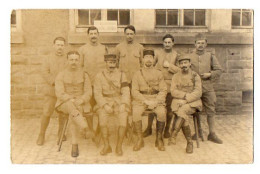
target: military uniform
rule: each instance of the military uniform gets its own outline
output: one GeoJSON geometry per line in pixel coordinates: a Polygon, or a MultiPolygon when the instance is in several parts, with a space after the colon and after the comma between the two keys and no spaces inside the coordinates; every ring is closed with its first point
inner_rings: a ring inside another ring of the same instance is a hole
{"type": "MultiPolygon", "coordinates": [[[[157,124],[156,140],[155,144],[158,149],[164,151],[164,147],[163,143],[162,132],[163,131],[166,118],[165,99],[167,91],[167,86],[164,80],[163,73],[159,70],[153,67],[147,68],[145,67],[135,73],[132,80],[132,96],[133,100],[132,102],[133,112],[132,110],[133,116],[133,120],[138,137],[138,140],[135,145],[133,150],[136,151],[140,150],[144,146],[142,134],[142,115],[144,111],[149,110],[153,112],[157,115],[157,124]],[[152,108],[144,103],[146,100],[155,102],[156,104],[152,108]]],[[[144,51],[144,55],[154,55],[154,51],[149,49],[144,51]]]]}
{"type": "Polygon", "coordinates": [[[125,41],[116,46],[116,51],[117,57],[119,60],[119,69],[125,73],[128,81],[128,83],[130,83],[132,79],[134,73],[140,69],[141,65],[141,61],[143,53],[143,49],[144,49],[142,45],[134,41],[130,44],[129,44],[125,41]]]}
{"type": "Polygon", "coordinates": [[[56,79],[55,84],[55,91],[58,99],[55,106],[58,111],[69,115],[69,119],[71,120],[70,129],[72,137],[72,146],[78,145],[77,137],[79,133],[77,128],[86,129],[87,124],[82,114],[87,113],[91,111],[91,107],[89,101],[92,95],[92,91],[91,84],[88,74],[84,72],[85,71],[81,68],[76,69],[78,70],[72,71],[68,68],[63,71],[59,73],[56,79]],[[77,100],[82,100],[84,104],[77,104],[77,100]]]}
{"type": "MultiPolygon", "coordinates": [[[[42,76],[46,84],[44,88],[44,97],[43,114],[41,118],[41,128],[39,136],[37,140],[37,145],[42,145],[44,142],[45,133],[49,123],[50,117],[53,113],[55,108],[56,98],[54,87],[55,85],[55,79],[58,73],[66,67],[66,65],[67,59],[65,55],[57,55],[57,54],[53,52],[46,59],[43,63],[42,70],[42,76]]],[[[62,133],[61,132],[61,130],[64,120],[63,122],[62,116],[59,116],[59,127],[58,134],[62,133]]]]}

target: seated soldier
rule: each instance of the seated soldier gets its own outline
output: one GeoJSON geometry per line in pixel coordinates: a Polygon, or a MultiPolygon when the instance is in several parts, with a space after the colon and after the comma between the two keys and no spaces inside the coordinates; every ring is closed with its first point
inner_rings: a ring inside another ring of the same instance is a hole
{"type": "Polygon", "coordinates": [[[135,130],[137,134],[138,138],[136,143],[134,146],[133,151],[137,151],[144,147],[144,143],[142,133],[142,115],[144,111],[149,110],[153,112],[157,115],[156,133],[156,137],[155,146],[158,147],[158,150],[163,151],[165,150],[163,140],[162,133],[164,129],[166,117],[165,99],[167,92],[167,88],[162,72],[154,67],[154,50],[150,49],[145,49],[143,52],[144,57],[143,58],[143,68],[136,72],[133,77],[132,82],[132,94],[133,100],[132,104],[133,110],[133,119],[135,130]]]}
{"type": "Polygon", "coordinates": [[[191,137],[191,132],[190,127],[188,123],[188,118],[197,110],[201,111],[202,109],[201,94],[202,96],[201,80],[199,75],[195,72],[190,69],[191,65],[190,58],[186,55],[179,57],[178,61],[181,71],[173,75],[171,86],[171,94],[173,97],[171,108],[172,106],[172,110],[176,115],[177,119],[176,120],[175,125],[172,126],[171,135],[168,142],[169,145],[176,144],[176,139],[177,135],[181,128],[187,141],[187,145],[186,150],[187,153],[193,153],[193,143],[191,137]]]}
{"type": "Polygon", "coordinates": [[[104,142],[104,146],[100,153],[102,155],[106,155],[112,151],[110,144],[109,145],[108,120],[109,116],[116,115],[118,116],[118,126],[119,124],[116,150],[116,154],[120,156],[123,155],[122,146],[123,141],[126,131],[127,119],[130,108],[130,91],[126,76],[123,72],[119,71],[117,67],[118,60],[115,54],[107,54],[104,56],[106,64],[106,69],[101,72],[97,74],[94,84],[94,96],[97,103],[98,108],[99,124],[101,131],[102,137],[104,142]]]}
{"type": "Polygon", "coordinates": [[[68,63],[68,67],[59,73],[55,81],[55,91],[58,99],[55,107],[56,107],[57,111],[64,113],[69,115],[70,123],[70,129],[72,137],[72,147],[71,156],[76,158],[79,154],[78,145],[77,135],[78,137],[79,132],[78,128],[82,129],[86,129],[87,125],[86,121],[83,116],[83,113],[89,113],[91,108],[89,101],[91,97],[92,93],[91,83],[88,74],[84,72],[80,65],[80,54],[76,51],[72,51],[67,54],[68,63]]]}

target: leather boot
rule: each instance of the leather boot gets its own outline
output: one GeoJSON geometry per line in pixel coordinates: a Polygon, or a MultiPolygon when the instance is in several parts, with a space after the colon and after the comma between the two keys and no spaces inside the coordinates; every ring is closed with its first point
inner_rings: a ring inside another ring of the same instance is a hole
{"type": "MultiPolygon", "coordinates": [[[[59,139],[61,135],[65,122],[65,118],[61,115],[59,115],[58,118],[59,123],[58,130],[58,137],[57,146],[59,142],[59,139]]],[[[67,139],[66,140],[66,135],[63,135],[62,141],[66,141],[67,139]]]]}
{"type": "Polygon", "coordinates": [[[142,121],[140,120],[141,121],[134,122],[135,128],[137,134],[137,138],[138,138],[133,148],[133,151],[139,151],[143,146],[144,148],[144,143],[142,135],[142,121]]]}
{"type": "Polygon", "coordinates": [[[164,138],[169,138],[170,136],[170,132],[169,132],[171,120],[172,120],[173,114],[171,113],[167,113],[166,126],[165,127],[164,134],[164,138]]]}
{"type": "Polygon", "coordinates": [[[84,118],[86,118],[89,130],[90,130],[90,138],[94,138],[95,136],[94,130],[93,127],[93,115],[88,115],[84,118]]]}
{"type": "Polygon", "coordinates": [[[48,126],[49,125],[50,117],[42,117],[41,120],[41,126],[39,136],[38,136],[36,144],[40,146],[44,144],[45,138],[45,133],[48,126]]]}
{"type": "Polygon", "coordinates": [[[104,156],[104,155],[108,155],[107,154],[112,152],[112,149],[109,143],[108,134],[108,128],[106,127],[101,127],[101,132],[104,143],[104,146],[100,153],[100,154],[104,156]]]}
{"type": "Polygon", "coordinates": [[[122,146],[123,140],[125,135],[126,129],[126,127],[124,127],[120,126],[118,129],[118,136],[116,148],[116,153],[118,156],[122,156],[123,155],[122,146]]]}
{"type": "Polygon", "coordinates": [[[162,136],[165,124],[165,122],[163,122],[157,121],[156,126],[156,139],[155,146],[158,147],[159,152],[160,151],[165,151],[164,142],[163,143],[163,138],[162,136]]]}
{"type": "Polygon", "coordinates": [[[73,157],[78,157],[79,155],[78,144],[72,144],[72,148],[71,155],[73,157]]]}
{"type": "Polygon", "coordinates": [[[210,133],[208,136],[208,140],[218,144],[223,144],[223,141],[219,138],[217,136],[214,132],[210,133]]]}
{"type": "Polygon", "coordinates": [[[176,117],[176,122],[172,124],[176,124],[172,127],[171,134],[170,138],[168,140],[168,145],[175,145],[176,143],[176,139],[179,132],[182,127],[183,124],[185,120],[183,118],[176,116],[177,118],[176,117]]]}
{"type": "Polygon", "coordinates": [[[149,136],[152,135],[152,127],[154,116],[154,114],[152,113],[148,115],[148,124],[146,129],[143,133],[143,136],[144,138],[149,136]]]}
{"type": "Polygon", "coordinates": [[[186,152],[187,153],[193,153],[193,144],[191,136],[191,130],[189,125],[187,126],[183,126],[182,130],[187,141],[186,152]]]}

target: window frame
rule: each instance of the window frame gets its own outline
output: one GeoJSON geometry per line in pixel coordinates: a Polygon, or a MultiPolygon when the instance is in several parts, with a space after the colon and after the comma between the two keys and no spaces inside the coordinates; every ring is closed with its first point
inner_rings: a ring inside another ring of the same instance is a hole
{"type": "Polygon", "coordinates": [[[253,10],[249,9],[232,9],[231,16],[231,25],[232,29],[253,29],[254,23],[253,25],[254,19],[253,21],[254,15],[253,10]],[[242,14],[243,10],[249,10],[247,11],[251,12],[252,17],[251,18],[251,25],[249,26],[242,26],[242,14]],[[238,10],[236,11],[241,10],[239,11],[240,13],[240,25],[238,26],[233,26],[232,23],[233,14],[233,10],[238,10]]]}
{"type": "Polygon", "coordinates": [[[21,23],[22,19],[21,18],[21,10],[17,10],[13,9],[16,11],[16,24],[11,24],[11,22],[10,20],[11,32],[13,33],[18,32],[22,32],[21,23]]]}

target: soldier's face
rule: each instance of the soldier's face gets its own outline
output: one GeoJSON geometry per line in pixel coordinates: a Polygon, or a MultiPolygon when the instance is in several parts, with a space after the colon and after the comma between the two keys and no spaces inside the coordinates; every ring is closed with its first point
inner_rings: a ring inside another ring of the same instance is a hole
{"type": "Polygon", "coordinates": [[[90,30],[88,36],[89,34],[89,38],[92,43],[96,43],[98,40],[99,34],[97,30],[90,30]]]}
{"type": "Polygon", "coordinates": [[[76,54],[72,54],[68,56],[68,64],[71,69],[77,69],[79,67],[80,61],[80,56],[76,54]]]}
{"type": "Polygon", "coordinates": [[[61,55],[62,54],[63,54],[65,44],[64,41],[58,40],[56,40],[53,46],[57,54],[61,55]]]}
{"type": "Polygon", "coordinates": [[[172,48],[174,44],[174,43],[171,38],[166,38],[165,40],[164,38],[163,45],[166,50],[168,50],[172,49],[172,48]]]}
{"type": "Polygon", "coordinates": [[[145,55],[143,59],[143,62],[146,67],[150,67],[153,66],[154,62],[154,56],[152,55],[145,55]]]}
{"type": "Polygon", "coordinates": [[[190,68],[191,64],[189,60],[183,60],[179,62],[179,65],[183,72],[187,72],[190,68]]]}
{"type": "Polygon", "coordinates": [[[202,51],[206,48],[207,44],[206,40],[198,40],[195,42],[195,46],[197,50],[202,51]]]}
{"type": "Polygon", "coordinates": [[[106,61],[106,65],[108,70],[110,71],[114,71],[116,67],[117,63],[116,61],[106,61]]]}
{"type": "Polygon", "coordinates": [[[125,35],[127,42],[132,42],[135,36],[135,35],[134,31],[130,30],[131,29],[126,29],[125,34],[125,35]]]}

